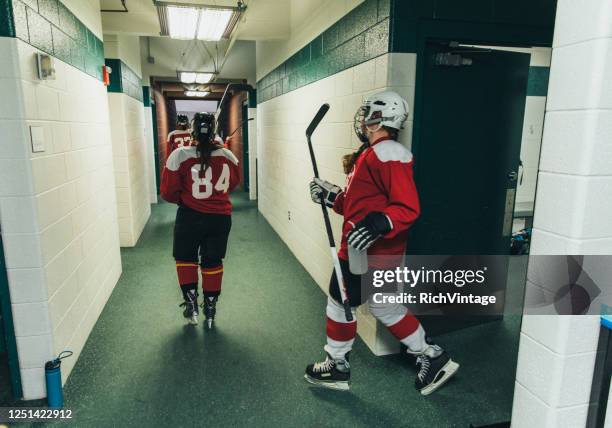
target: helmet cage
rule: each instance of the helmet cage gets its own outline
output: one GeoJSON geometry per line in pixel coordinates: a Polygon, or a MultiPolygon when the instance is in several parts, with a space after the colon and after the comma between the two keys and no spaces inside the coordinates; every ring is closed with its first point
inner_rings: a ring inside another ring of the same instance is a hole
{"type": "Polygon", "coordinates": [[[182,114],[177,116],[177,125],[184,126],[188,125],[189,123],[188,117],[186,115],[182,115],[182,114]]]}
{"type": "Polygon", "coordinates": [[[370,106],[363,105],[356,112],[354,118],[354,122],[353,124],[355,133],[358,138],[362,143],[366,143],[369,141],[366,130],[366,119],[368,116],[370,110],[370,106]]]}
{"type": "Polygon", "coordinates": [[[192,125],[192,136],[194,139],[199,141],[202,136],[207,139],[212,141],[214,137],[215,133],[215,124],[214,115],[207,113],[196,113],[193,118],[191,125],[192,125]]]}

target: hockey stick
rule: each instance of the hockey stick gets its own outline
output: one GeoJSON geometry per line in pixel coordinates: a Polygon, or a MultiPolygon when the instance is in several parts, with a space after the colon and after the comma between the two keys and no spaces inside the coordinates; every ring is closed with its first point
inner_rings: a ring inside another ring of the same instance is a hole
{"type": "MultiPolygon", "coordinates": [[[[348,298],[344,280],[337,253],[329,216],[325,203],[321,197],[321,206],[333,262],[335,272],[339,287],[342,304],[344,308],[345,316],[347,321],[353,321],[353,316],[348,298]]],[[[312,164],[315,178],[319,178],[319,174],[314,153],[311,137],[317,127],[330,108],[329,104],[325,103],[320,108],[306,130],[306,136],[312,164]]]]}
{"type": "Polygon", "coordinates": [[[248,118],[244,120],[243,120],[239,126],[231,133],[225,138],[230,138],[240,129],[241,129],[245,122],[248,122],[254,120],[254,118],[248,118]]]}

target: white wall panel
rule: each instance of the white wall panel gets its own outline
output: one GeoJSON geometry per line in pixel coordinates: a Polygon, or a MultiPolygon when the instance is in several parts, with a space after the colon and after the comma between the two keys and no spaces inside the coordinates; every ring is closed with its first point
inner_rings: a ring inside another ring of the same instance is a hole
{"type": "Polygon", "coordinates": [[[0,51],[10,55],[2,57],[8,71],[0,83],[4,109],[0,106],[0,133],[8,138],[5,150],[0,153],[0,218],[18,348],[24,396],[27,400],[46,396],[43,364],[63,349],[71,349],[75,354],[61,370],[65,381],[121,272],[113,172],[106,89],[101,82],[56,59],[57,81],[38,81],[34,69],[36,49],[17,39],[0,38],[0,51]],[[44,153],[32,153],[29,126],[42,127],[44,137],[44,153]],[[94,276],[96,280],[83,281],[94,276]]]}

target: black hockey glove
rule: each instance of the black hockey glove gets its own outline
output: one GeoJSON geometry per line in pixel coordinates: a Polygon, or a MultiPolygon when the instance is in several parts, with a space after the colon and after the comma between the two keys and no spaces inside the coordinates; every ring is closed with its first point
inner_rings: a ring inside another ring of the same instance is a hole
{"type": "Polygon", "coordinates": [[[323,200],[326,206],[333,209],[334,202],[337,196],[342,190],[340,187],[333,184],[324,180],[318,178],[314,178],[310,183],[310,189],[311,197],[312,201],[318,204],[323,200]]]}
{"type": "Polygon", "coordinates": [[[392,229],[392,225],[388,217],[383,212],[370,212],[364,219],[357,223],[353,229],[349,233],[347,237],[347,243],[356,250],[363,251],[370,247],[376,240],[390,232],[392,229]]]}

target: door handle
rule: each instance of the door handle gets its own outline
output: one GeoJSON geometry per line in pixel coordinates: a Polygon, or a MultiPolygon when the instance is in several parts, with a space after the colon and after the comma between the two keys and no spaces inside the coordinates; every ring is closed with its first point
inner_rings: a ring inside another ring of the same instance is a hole
{"type": "Polygon", "coordinates": [[[512,171],[507,174],[507,178],[511,181],[516,181],[518,177],[518,173],[516,171],[512,171]]]}

